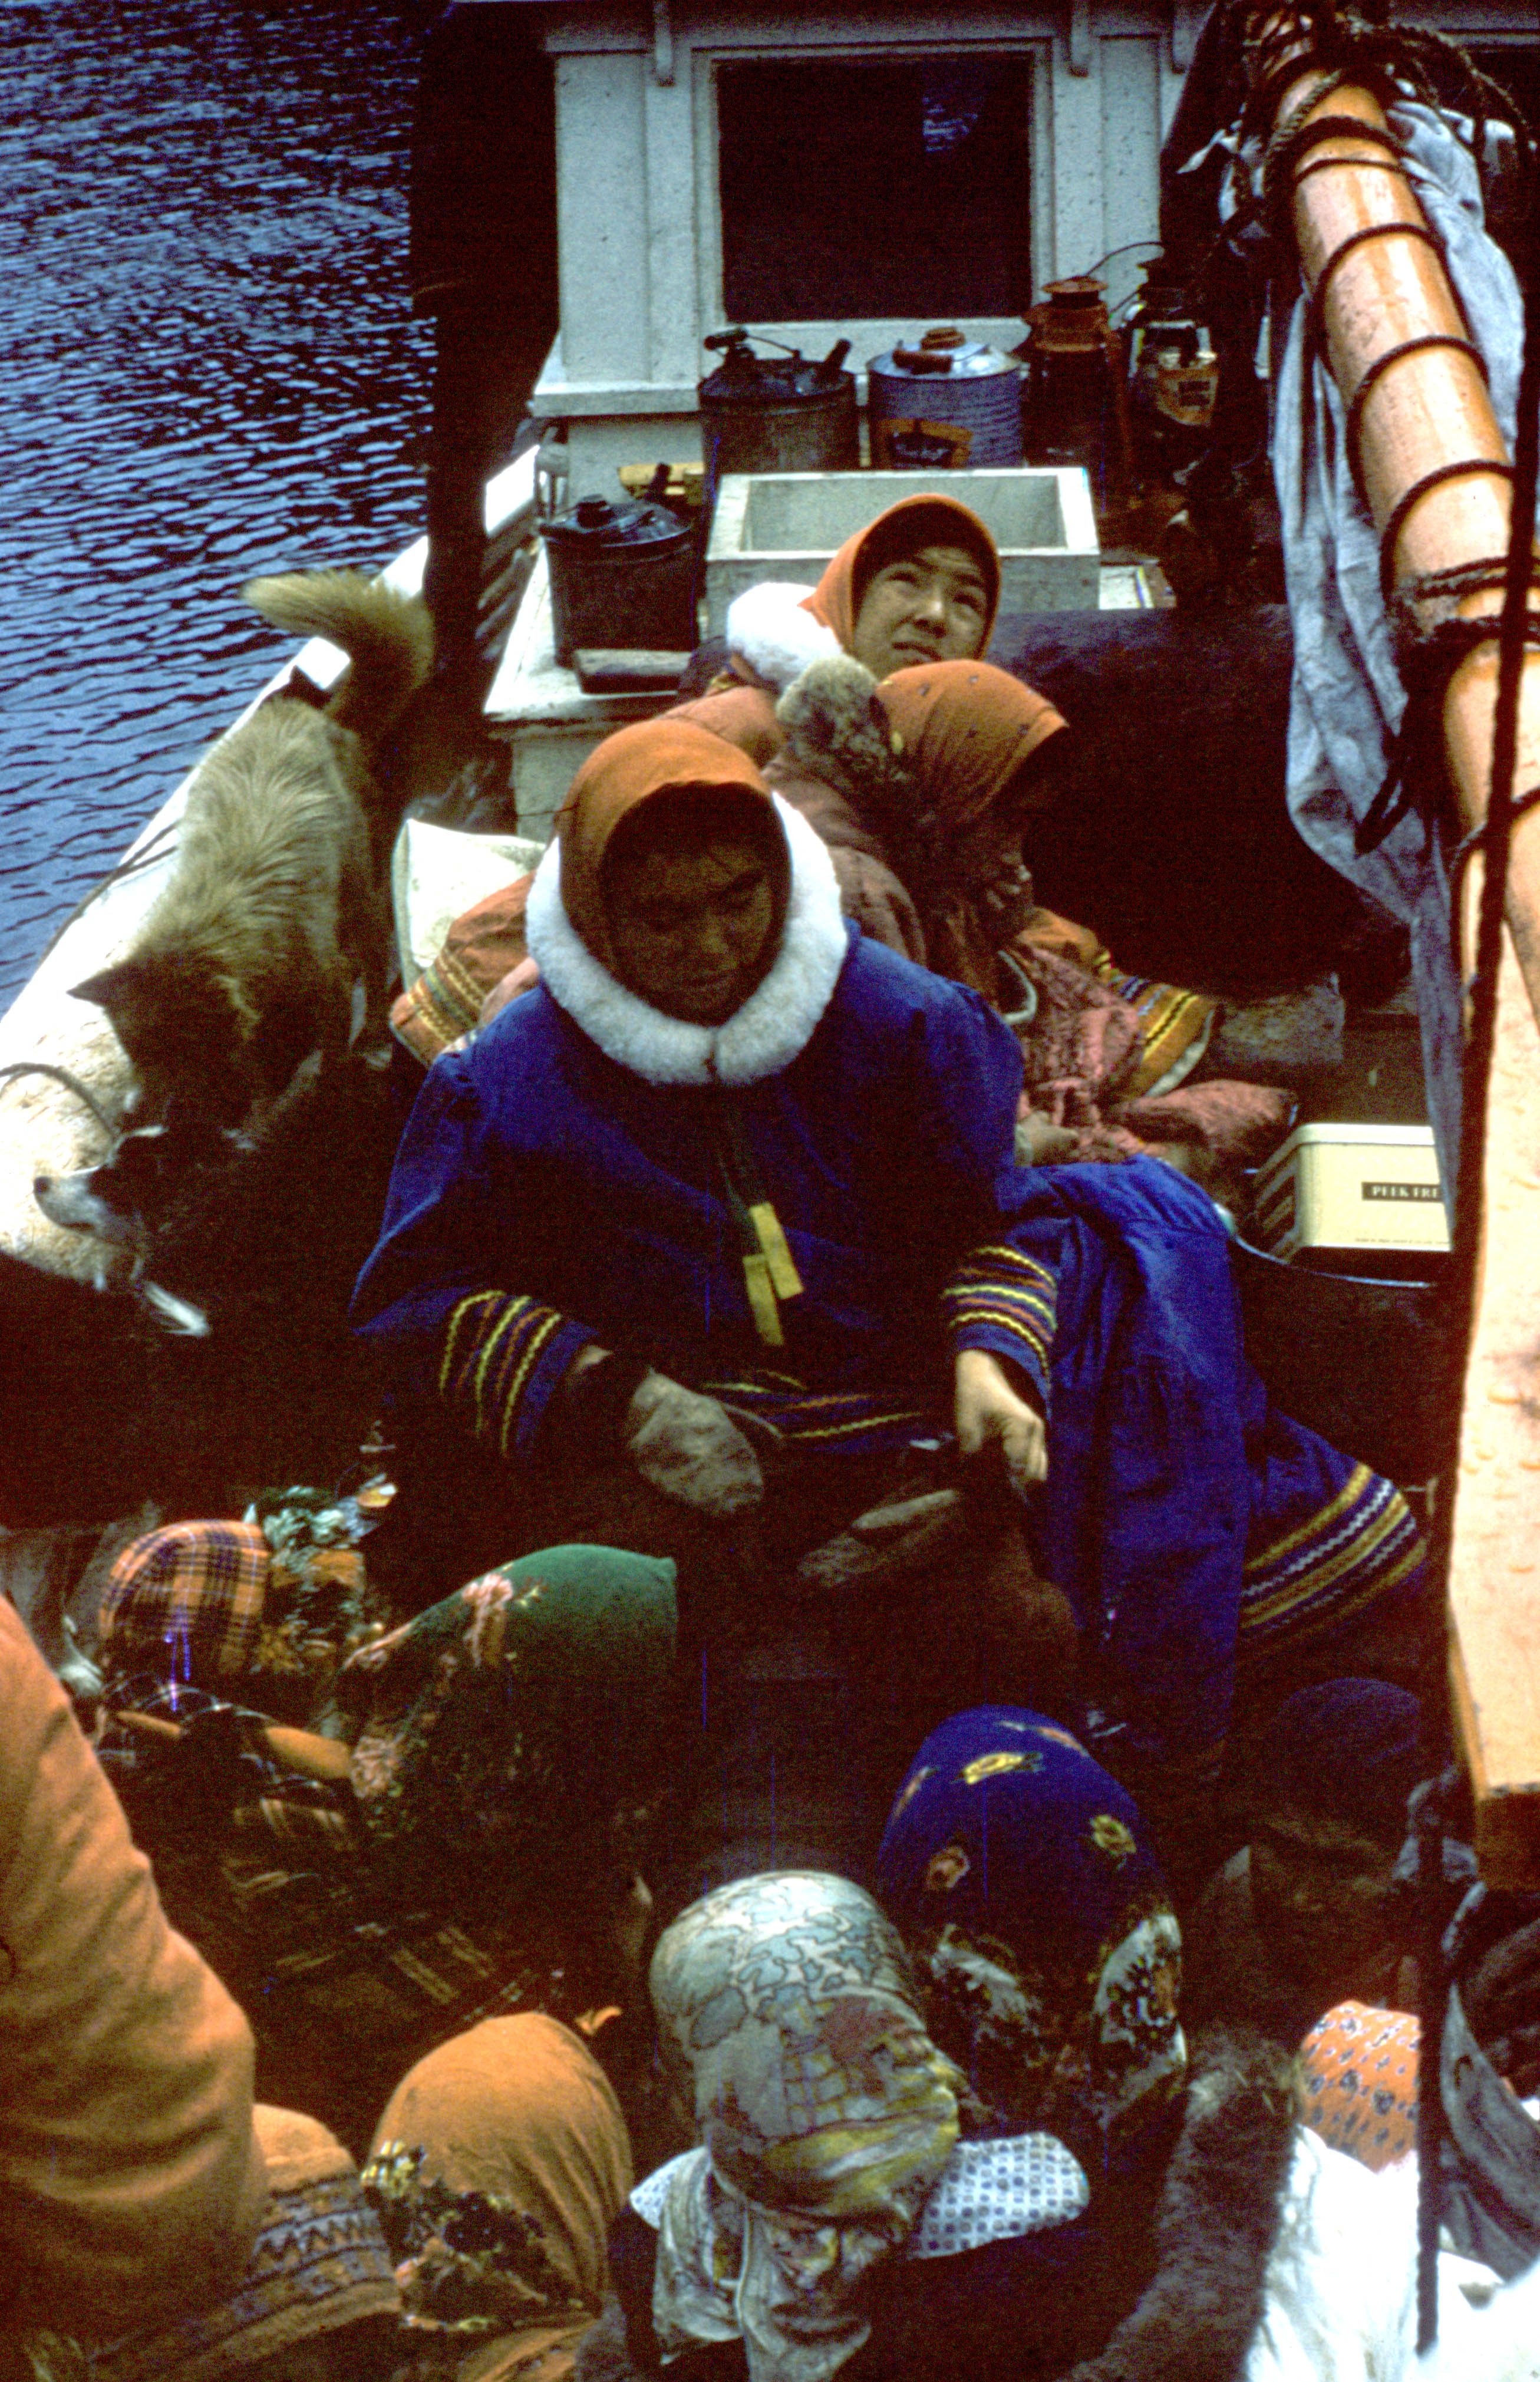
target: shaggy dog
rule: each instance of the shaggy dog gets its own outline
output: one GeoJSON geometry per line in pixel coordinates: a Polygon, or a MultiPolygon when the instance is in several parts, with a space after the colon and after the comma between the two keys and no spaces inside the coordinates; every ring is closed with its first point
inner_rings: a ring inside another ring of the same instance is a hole
{"type": "Polygon", "coordinates": [[[312,1050],[338,1060],[351,1041],[355,985],[363,984],[365,1034],[382,1039],[390,970],[390,927],[386,866],[394,822],[371,762],[431,666],[432,621],[423,603],[351,571],[254,580],[244,593],[264,616],[291,632],[324,635],[347,650],[351,665],[324,710],[285,696],[267,701],[214,748],[191,784],[174,872],[127,956],[73,989],[105,1009],[135,1071],[128,1112],[139,1122],[160,1123],[175,1105],[216,1125],[238,1126],[274,1099],[312,1050]]]}

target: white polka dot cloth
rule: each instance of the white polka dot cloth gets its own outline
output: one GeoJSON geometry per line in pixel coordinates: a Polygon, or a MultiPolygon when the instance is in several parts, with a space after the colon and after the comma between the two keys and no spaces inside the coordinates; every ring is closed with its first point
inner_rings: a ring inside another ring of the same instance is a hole
{"type": "MultiPolygon", "coordinates": [[[[1000,2140],[958,2143],[923,2207],[905,2253],[911,2258],[941,2257],[1065,2224],[1082,2213],[1090,2203],[1090,2188],[1083,2169],[1066,2147],[1048,2133],[1030,2133],[1000,2140]]],[[[664,2201],[676,2171],[699,2154],[686,2152],[653,2172],[632,2191],[631,2204],[650,2226],[659,2226],[664,2201]]]]}
{"type": "Polygon", "coordinates": [[[1081,2214],[1090,2204],[1090,2187],[1083,2169],[1067,2148],[1049,2133],[1030,2133],[992,2141],[958,2143],[925,2204],[906,2252],[910,2258],[941,2257],[1061,2225],[1081,2214]]]}

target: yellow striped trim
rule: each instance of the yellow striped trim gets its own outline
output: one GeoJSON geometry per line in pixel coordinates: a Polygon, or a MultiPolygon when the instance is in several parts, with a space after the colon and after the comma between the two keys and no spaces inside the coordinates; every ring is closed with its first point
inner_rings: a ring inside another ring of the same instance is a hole
{"type": "Polygon", "coordinates": [[[458,1352],[465,1329],[475,1310],[494,1308],[504,1295],[495,1290],[472,1295],[459,1303],[451,1312],[445,1336],[444,1352],[440,1364],[437,1385],[439,1395],[447,1400],[450,1393],[451,1377],[462,1359],[458,1352]]]}
{"type": "MultiPolygon", "coordinates": [[[[1323,1569],[1298,1574],[1264,1599],[1242,1602],[1241,1631],[1261,1628],[1294,1605],[1315,1601],[1338,1579],[1366,1563],[1369,1550],[1362,1541],[1357,1541],[1334,1564],[1323,1569]]],[[[1368,1570],[1359,1589],[1333,1602],[1321,1620],[1333,1623],[1403,1582],[1425,1559],[1420,1537],[1415,1538],[1404,1555],[1384,1570],[1368,1570]]],[[[1376,1534],[1383,1539],[1388,1531],[1376,1534]]]]}
{"type": "Polygon", "coordinates": [[[535,1364],[548,1342],[561,1328],[562,1319],[557,1310],[548,1310],[545,1320],[532,1332],[511,1385],[504,1398],[498,1437],[499,1453],[506,1458],[509,1451],[509,1438],[524,1391],[535,1364]]]}
{"type": "Polygon", "coordinates": [[[1332,1503],[1247,1562],[1245,1568],[1248,1573],[1263,1571],[1288,1551],[1324,1531],[1363,1494],[1365,1487],[1376,1478],[1365,1465],[1355,1464],[1344,1485],[1332,1503]]]}

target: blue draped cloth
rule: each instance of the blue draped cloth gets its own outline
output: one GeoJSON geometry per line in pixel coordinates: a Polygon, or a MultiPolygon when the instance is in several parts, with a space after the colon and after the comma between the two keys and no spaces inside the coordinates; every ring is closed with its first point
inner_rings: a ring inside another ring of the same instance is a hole
{"type": "Polygon", "coordinates": [[[1127,1164],[1026,1170],[1019,1175],[1008,1237],[1053,1273],[1057,1290],[1047,1482],[1032,1519],[1040,1567],[1068,1597],[1122,1741],[1133,1754],[1202,1769],[1221,1752],[1241,1661],[1265,1656],[1282,1639],[1340,1632],[1350,1653],[1352,1625],[1390,1595],[1415,1614],[1425,1553],[1410,1509],[1394,1486],[1277,1411],[1245,1356],[1226,1228],[1210,1197],[1170,1166],[1145,1157],[1127,1164]]]}

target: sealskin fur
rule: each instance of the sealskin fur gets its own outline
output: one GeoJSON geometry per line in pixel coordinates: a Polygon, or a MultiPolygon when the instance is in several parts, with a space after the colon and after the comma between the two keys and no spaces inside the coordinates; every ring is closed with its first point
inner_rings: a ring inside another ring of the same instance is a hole
{"type": "Polygon", "coordinates": [[[385,862],[396,821],[373,772],[373,757],[431,668],[432,625],[425,606],[358,573],[341,571],[253,581],[245,595],[277,626],[329,638],[348,653],[351,665],[323,711],[302,699],[272,698],[224,738],[204,760],[189,791],[174,872],[127,956],[74,988],[105,1009],[135,1070],[130,1109],[138,1120],[158,1121],[176,1102],[223,1124],[237,1125],[272,1101],[312,1050],[337,1060],[349,1047],[354,982],[363,984],[366,1032],[382,1034],[391,964],[385,862]]]}

